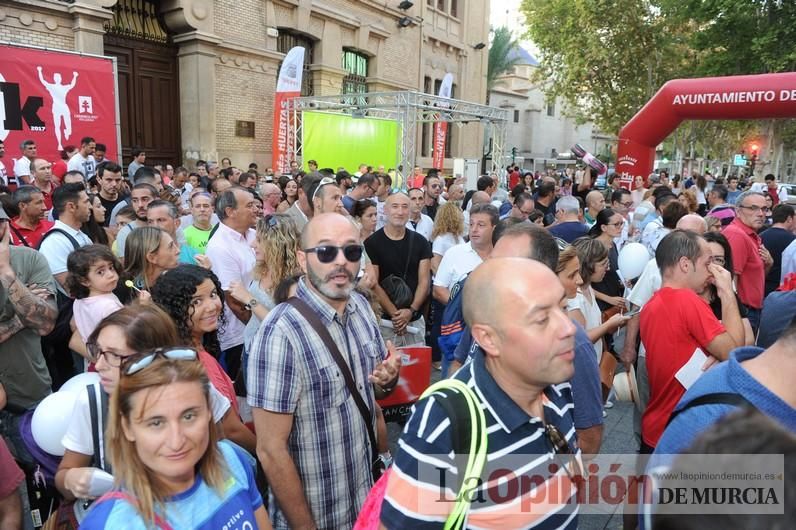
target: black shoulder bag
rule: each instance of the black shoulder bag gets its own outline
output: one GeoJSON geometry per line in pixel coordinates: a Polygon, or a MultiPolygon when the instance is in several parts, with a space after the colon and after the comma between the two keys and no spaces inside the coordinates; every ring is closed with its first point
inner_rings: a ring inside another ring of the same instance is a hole
{"type": "Polygon", "coordinates": [[[379,457],[378,447],[374,430],[372,413],[364,401],[356,386],[350,369],[329,332],[323,324],[317,314],[311,309],[307,303],[296,297],[292,297],[286,302],[295,308],[311,326],[319,336],[335,361],[343,376],[347,387],[356,405],[365,424],[371,448],[371,470],[374,484],[384,471],[383,464],[379,457]]]}
{"type": "Polygon", "coordinates": [[[402,276],[392,274],[384,278],[380,283],[380,285],[397,309],[409,309],[414,298],[414,293],[407,284],[406,280],[408,272],[408,268],[411,261],[412,243],[415,236],[406,228],[406,234],[409,238],[409,246],[404,269],[402,276]]]}

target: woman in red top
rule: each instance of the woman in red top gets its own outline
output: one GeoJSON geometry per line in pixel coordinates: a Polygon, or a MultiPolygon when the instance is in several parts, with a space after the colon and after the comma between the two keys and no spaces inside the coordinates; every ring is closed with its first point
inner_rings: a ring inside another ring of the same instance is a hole
{"type": "MultiPolygon", "coordinates": [[[[220,393],[229,399],[239,418],[238,404],[233,384],[217,360],[221,353],[218,332],[219,325],[224,323],[224,292],[217,277],[211,270],[205,269],[197,265],[182,264],[160,276],[151,289],[152,300],[166,311],[177,325],[179,335],[182,341],[193,346],[199,353],[199,359],[207,371],[210,381],[220,393]]],[[[256,442],[253,434],[241,422],[239,435],[251,439],[244,446],[253,451],[256,442]]],[[[230,433],[226,433],[228,437],[233,438],[230,433]]]]}
{"type": "Polygon", "coordinates": [[[56,185],[61,185],[64,176],[68,170],[68,160],[79,150],[73,145],[67,145],[63,150],[59,152],[60,159],[53,164],[52,171],[56,185]]]}

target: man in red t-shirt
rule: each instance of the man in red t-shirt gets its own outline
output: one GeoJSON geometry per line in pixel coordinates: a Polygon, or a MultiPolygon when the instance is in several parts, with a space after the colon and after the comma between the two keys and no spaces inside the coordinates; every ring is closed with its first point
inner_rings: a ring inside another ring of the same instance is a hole
{"type": "Polygon", "coordinates": [[[714,263],[709,246],[703,237],[693,232],[676,230],[662,239],[656,251],[656,260],[662,276],[662,286],[644,306],[640,315],[641,340],[645,347],[649,389],[649,400],[642,418],[642,453],[651,453],[659,441],[671,413],[687,389],[675,376],[699,348],[709,357],[702,370],[717,360],[726,360],[731,350],[744,344],[744,330],[732,285],[731,274],[721,266],[714,263]],[[722,306],[722,322],[717,319],[706,302],[696,294],[704,290],[709,282],[714,283],[722,306]]]}
{"type": "Polygon", "coordinates": [[[722,232],[731,246],[734,271],[737,277],[738,295],[742,303],[750,309],[748,317],[755,331],[759,325],[759,315],[763,304],[765,280],[766,275],[773,265],[773,259],[767,249],[763,245],[758,232],[765,222],[767,214],[765,196],[761,193],[749,191],[740,194],[736,202],[736,217],[722,232]]]}
{"type": "Polygon", "coordinates": [[[14,191],[12,198],[19,211],[19,215],[10,221],[10,228],[12,244],[37,249],[45,233],[53,227],[54,223],[46,219],[47,210],[41,190],[31,185],[24,185],[14,191]]]}

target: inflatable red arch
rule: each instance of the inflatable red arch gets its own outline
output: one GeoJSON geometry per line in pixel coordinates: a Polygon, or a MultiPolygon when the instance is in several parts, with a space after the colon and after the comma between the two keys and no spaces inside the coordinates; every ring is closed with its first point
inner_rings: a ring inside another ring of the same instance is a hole
{"type": "Polygon", "coordinates": [[[655,158],[655,149],[682,121],[691,119],[702,120],[787,118],[796,117],[796,72],[785,73],[672,80],[663,85],[655,95],[619,132],[616,171],[621,174],[623,186],[628,186],[636,175],[646,178],[652,171],[655,158]]]}

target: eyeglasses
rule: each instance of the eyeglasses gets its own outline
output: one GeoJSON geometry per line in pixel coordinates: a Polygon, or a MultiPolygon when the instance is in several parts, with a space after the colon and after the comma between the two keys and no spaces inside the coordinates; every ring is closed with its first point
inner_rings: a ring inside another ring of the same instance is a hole
{"type": "Polygon", "coordinates": [[[631,201],[629,202],[620,202],[619,204],[624,207],[626,208],[630,208],[633,206],[633,202],[631,201]]]}
{"type": "Polygon", "coordinates": [[[197,359],[197,353],[195,350],[186,348],[176,348],[172,349],[158,349],[149,354],[126,357],[122,362],[122,372],[129,376],[141,371],[150,365],[156,358],[161,357],[171,360],[180,361],[192,361],[197,359]]]}
{"type": "Polygon", "coordinates": [[[724,266],[726,262],[725,257],[725,256],[711,256],[711,261],[716,264],[724,266]]]}
{"type": "Polygon", "coordinates": [[[771,212],[771,209],[767,207],[754,206],[750,206],[738,205],[737,208],[741,208],[751,210],[754,215],[758,214],[762,212],[762,213],[767,214],[771,212]]]}
{"type": "Polygon", "coordinates": [[[360,260],[364,249],[362,245],[357,245],[353,244],[342,247],[329,245],[324,245],[306,249],[304,249],[304,252],[309,253],[315,253],[321,263],[330,263],[336,259],[336,258],[341,250],[346,260],[350,262],[356,262],[360,260]]]}
{"type": "Polygon", "coordinates": [[[314,191],[313,190],[312,201],[316,197],[320,189],[324,186],[331,184],[336,184],[336,180],[334,178],[330,177],[325,177],[320,180],[320,181],[314,191]]]}
{"type": "Polygon", "coordinates": [[[88,342],[86,346],[91,362],[96,363],[98,362],[100,357],[104,356],[106,361],[110,366],[115,368],[120,366],[123,360],[126,356],[121,355],[108,351],[102,351],[96,342],[88,342]]]}
{"type": "Polygon", "coordinates": [[[619,221],[621,222],[609,223],[605,223],[606,225],[611,226],[618,227],[623,226],[624,222],[625,221],[619,221]]]}

